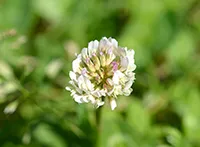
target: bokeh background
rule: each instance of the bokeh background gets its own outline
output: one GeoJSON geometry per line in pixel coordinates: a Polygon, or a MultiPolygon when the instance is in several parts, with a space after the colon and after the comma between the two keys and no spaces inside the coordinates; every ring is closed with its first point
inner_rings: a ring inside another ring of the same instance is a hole
{"type": "Polygon", "coordinates": [[[194,0],[72,0],[0,0],[0,147],[91,147],[95,146],[104,147],[200,147],[200,0],[194,0]],[[79,53],[82,48],[87,46],[88,42],[95,39],[100,40],[103,36],[116,38],[121,46],[125,46],[135,50],[136,70],[136,80],[133,86],[133,92],[129,97],[119,96],[118,101],[118,108],[112,112],[108,104],[103,107],[100,132],[96,131],[95,116],[95,109],[89,104],[76,104],[68,92],[64,90],[69,80],[68,74],[71,69],[71,64],[75,53],[79,53]]]}

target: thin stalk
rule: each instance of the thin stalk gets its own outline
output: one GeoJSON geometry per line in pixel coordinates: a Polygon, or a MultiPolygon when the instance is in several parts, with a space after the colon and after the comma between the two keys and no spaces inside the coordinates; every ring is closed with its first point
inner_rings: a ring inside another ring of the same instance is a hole
{"type": "Polygon", "coordinates": [[[101,130],[101,118],[102,106],[97,109],[96,110],[96,114],[95,112],[96,118],[96,127],[97,131],[96,140],[95,144],[96,142],[96,147],[98,146],[98,143],[101,130]]]}

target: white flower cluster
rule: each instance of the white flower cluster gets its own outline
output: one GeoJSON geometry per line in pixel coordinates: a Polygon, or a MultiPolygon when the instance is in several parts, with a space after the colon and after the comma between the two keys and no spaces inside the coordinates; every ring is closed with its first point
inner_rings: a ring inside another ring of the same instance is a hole
{"type": "Polygon", "coordinates": [[[72,96],[76,102],[81,103],[86,102],[86,103],[90,102],[97,107],[104,105],[104,102],[107,98],[113,111],[117,105],[116,101],[117,95],[123,95],[128,96],[132,91],[131,87],[135,79],[135,73],[133,72],[136,68],[134,61],[134,50],[129,50],[125,47],[119,47],[118,43],[115,39],[103,37],[100,42],[96,40],[88,43],[88,48],[83,48],[80,54],[78,54],[76,59],[73,61],[72,65],[73,71],[70,71],[69,75],[71,79],[69,82],[70,86],[65,89],[70,91],[72,96]]]}

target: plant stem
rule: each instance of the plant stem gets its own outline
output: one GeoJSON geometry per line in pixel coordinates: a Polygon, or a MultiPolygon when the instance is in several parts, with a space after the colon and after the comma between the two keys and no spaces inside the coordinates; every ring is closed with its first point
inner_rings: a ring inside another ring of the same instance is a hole
{"type": "Polygon", "coordinates": [[[95,112],[96,118],[96,127],[97,131],[96,140],[96,147],[98,146],[98,143],[101,130],[101,116],[102,106],[97,109],[96,110],[96,114],[95,112]]]}

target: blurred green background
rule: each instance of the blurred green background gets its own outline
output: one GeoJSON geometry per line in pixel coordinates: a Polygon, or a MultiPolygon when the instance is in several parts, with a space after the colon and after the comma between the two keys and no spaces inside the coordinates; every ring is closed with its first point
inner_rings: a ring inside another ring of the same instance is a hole
{"type": "Polygon", "coordinates": [[[96,146],[95,141],[98,137],[97,146],[104,147],[200,147],[200,22],[200,0],[194,0],[72,0],[0,0],[0,147],[91,147],[96,146]],[[101,131],[97,133],[95,123],[95,109],[89,104],[76,104],[70,95],[64,88],[69,82],[68,72],[72,69],[71,64],[76,52],[79,53],[82,48],[87,46],[88,42],[95,39],[100,40],[103,36],[116,38],[121,46],[126,46],[135,50],[136,70],[136,80],[133,86],[133,92],[129,97],[119,96],[118,101],[118,108],[112,112],[108,104],[103,107],[101,122],[101,131]]]}

